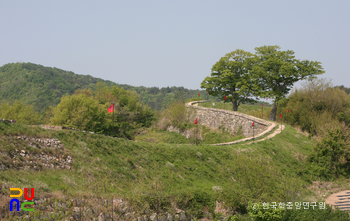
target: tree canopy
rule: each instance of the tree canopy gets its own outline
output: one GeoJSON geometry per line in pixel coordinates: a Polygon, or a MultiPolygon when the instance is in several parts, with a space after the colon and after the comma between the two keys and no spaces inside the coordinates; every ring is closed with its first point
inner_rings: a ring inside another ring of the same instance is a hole
{"type": "Polygon", "coordinates": [[[320,74],[324,73],[321,63],[317,61],[301,60],[296,59],[293,51],[289,50],[285,51],[281,51],[279,46],[264,46],[255,48],[255,55],[239,49],[227,54],[214,64],[211,71],[211,76],[205,78],[201,84],[201,88],[205,88],[213,96],[217,97],[225,102],[232,102],[234,111],[237,111],[239,105],[243,102],[255,102],[254,97],[255,99],[268,97],[274,99],[274,104],[270,114],[270,120],[276,120],[277,102],[282,98],[286,96],[296,82],[305,79],[310,79],[320,74]],[[226,95],[227,99],[223,100],[226,95]]]}
{"type": "Polygon", "coordinates": [[[257,88],[257,84],[253,84],[253,79],[250,75],[250,71],[252,67],[252,62],[253,54],[239,49],[227,54],[214,64],[211,71],[211,76],[207,77],[203,80],[200,87],[206,89],[210,95],[218,97],[225,102],[232,102],[234,111],[237,111],[239,105],[243,102],[253,102],[255,101],[249,97],[256,95],[257,88]],[[225,95],[227,99],[224,99],[225,95]]]}
{"type": "Polygon", "coordinates": [[[308,78],[312,78],[320,74],[324,73],[321,62],[295,59],[294,52],[290,50],[285,51],[281,51],[279,46],[264,46],[260,47],[255,47],[255,60],[252,72],[254,77],[257,81],[261,90],[260,95],[262,97],[269,97],[275,100],[270,116],[270,120],[276,120],[276,110],[277,112],[276,104],[280,99],[286,96],[296,82],[308,78]]]}
{"type": "MultiPolygon", "coordinates": [[[[94,89],[96,83],[101,83],[105,84],[109,87],[114,86],[130,91],[134,91],[139,94],[142,101],[153,109],[159,110],[164,109],[175,100],[177,96],[182,96],[185,100],[199,96],[196,94],[206,92],[199,90],[192,90],[181,87],[162,87],[164,88],[152,87],[149,88],[142,86],[137,87],[124,84],[118,84],[110,81],[97,78],[87,75],[82,75],[76,74],[71,71],[66,71],[58,68],[46,67],[41,65],[30,63],[9,63],[0,67],[0,102],[7,102],[11,104],[18,100],[25,104],[33,105],[34,109],[43,113],[48,106],[57,106],[62,96],[66,94],[72,95],[77,89],[94,89]]],[[[211,97],[212,101],[215,98],[211,97]]]]}

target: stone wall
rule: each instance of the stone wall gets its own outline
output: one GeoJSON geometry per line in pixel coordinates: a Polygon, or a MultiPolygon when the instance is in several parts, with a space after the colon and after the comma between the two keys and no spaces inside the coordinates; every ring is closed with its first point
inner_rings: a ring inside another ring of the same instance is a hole
{"type": "Polygon", "coordinates": [[[225,128],[233,134],[235,134],[240,129],[243,135],[247,137],[253,137],[253,129],[252,124],[254,120],[254,137],[258,137],[263,135],[272,130],[277,124],[272,122],[266,121],[262,119],[241,113],[232,111],[213,108],[209,108],[197,106],[193,105],[197,103],[205,102],[207,101],[193,101],[185,104],[187,108],[195,109],[194,117],[193,115],[192,119],[197,118],[200,125],[205,125],[211,128],[216,129],[223,127],[225,128]]]}
{"type": "Polygon", "coordinates": [[[13,150],[0,150],[0,156],[2,160],[0,162],[0,170],[18,169],[19,170],[28,169],[41,170],[45,168],[54,169],[70,169],[73,162],[72,157],[65,153],[65,149],[62,143],[58,139],[44,138],[38,138],[26,136],[18,136],[16,140],[24,142],[24,148],[18,150],[17,148],[13,150]],[[32,152],[25,148],[28,146],[36,149],[38,151],[32,152]],[[46,150],[56,150],[54,153],[46,150]]]}

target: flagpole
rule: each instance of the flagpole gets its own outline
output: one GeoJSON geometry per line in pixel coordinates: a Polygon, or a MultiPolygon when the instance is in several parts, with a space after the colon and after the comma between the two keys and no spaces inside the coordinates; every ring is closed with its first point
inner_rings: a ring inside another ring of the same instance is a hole
{"type": "Polygon", "coordinates": [[[198,145],[198,124],[196,124],[196,145],[198,145]]]}
{"type": "Polygon", "coordinates": [[[254,125],[253,127],[253,143],[254,141],[254,125]]]}
{"type": "Polygon", "coordinates": [[[253,143],[254,141],[254,130],[255,122],[254,120],[252,124],[253,130],[253,143]]]}
{"type": "Polygon", "coordinates": [[[112,137],[114,134],[114,100],[112,104],[113,104],[113,111],[112,124],[112,137]]]}
{"type": "Polygon", "coordinates": [[[281,131],[282,133],[282,128],[283,124],[282,119],[283,118],[282,111],[281,112],[281,131]]]}
{"type": "Polygon", "coordinates": [[[196,128],[195,137],[195,141],[196,145],[198,145],[197,140],[198,126],[197,117],[194,123],[195,125],[196,123],[196,128]]]}
{"type": "Polygon", "coordinates": [[[263,118],[263,102],[262,104],[262,120],[263,118]]]}
{"type": "Polygon", "coordinates": [[[225,108],[225,102],[227,98],[228,97],[224,96],[224,110],[225,108]]]}

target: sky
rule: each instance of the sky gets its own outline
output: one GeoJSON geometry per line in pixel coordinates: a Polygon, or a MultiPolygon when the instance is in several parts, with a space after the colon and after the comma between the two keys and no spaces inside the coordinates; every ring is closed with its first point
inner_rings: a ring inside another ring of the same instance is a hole
{"type": "Polygon", "coordinates": [[[278,45],[283,50],[294,50],[296,59],[320,61],[326,73],[320,77],[332,79],[333,84],[350,87],[350,76],[347,69],[350,49],[349,37],[350,31],[350,1],[332,1],[312,0],[304,1],[292,0],[264,1],[258,0],[254,1],[196,0],[159,1],[145,0],[124,1],[115,0],[111,1],[65,0],[56,1],[14,0],[15,1],[0,1],[0,65],[17,62],[29,62],[71,71],[77,74],[89,75],[122,84],[151,87],[182,86],[189,89],[200,89],[200,84],[210,73],[213,65],[229,52],[240,49],[254,53],[254,48],[266,45],[278,45]]]}

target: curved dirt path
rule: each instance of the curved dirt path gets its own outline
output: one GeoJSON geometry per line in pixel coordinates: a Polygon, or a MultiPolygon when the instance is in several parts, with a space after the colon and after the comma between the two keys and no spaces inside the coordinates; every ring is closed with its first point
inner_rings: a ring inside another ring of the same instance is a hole
{"type": "MultiPolygon", "coordinates": [[[[281,124],[278,124],[278,128],[271,134],[264,138],[253,141],[255,142],[259,142],[264,140],[269,139],[273,137],[282,132],[285,128],[285,125],[282,125],[282,131],[281,131],[280,127],[281,129],[281,124]]],[[[250,143],[246,143],[249,144],[254,143],[252,142],[248,142],[250,143]]]]}

